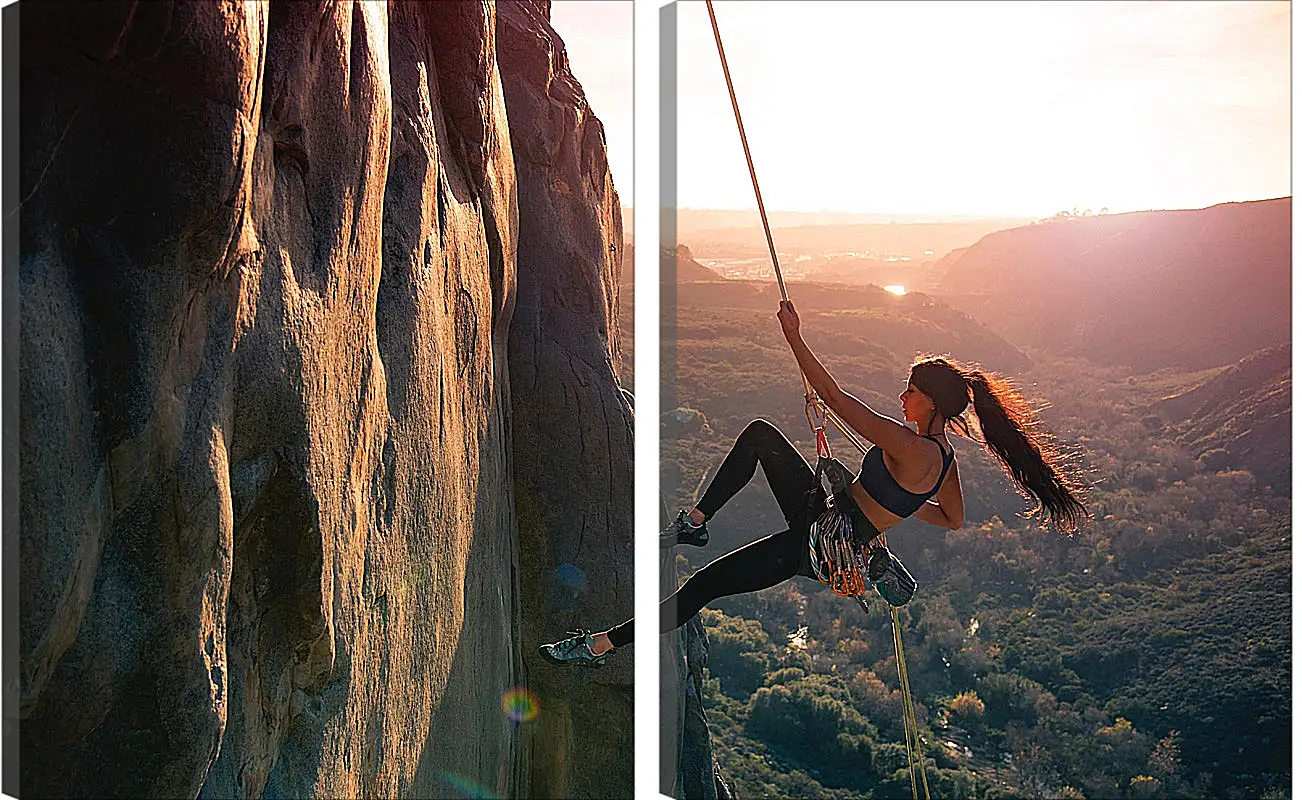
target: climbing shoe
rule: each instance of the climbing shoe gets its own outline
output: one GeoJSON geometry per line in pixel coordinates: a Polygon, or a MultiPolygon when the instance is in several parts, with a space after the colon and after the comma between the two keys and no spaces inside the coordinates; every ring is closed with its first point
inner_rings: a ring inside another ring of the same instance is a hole
{"type": "Polygon", "coordinates": [[[585,630],[571,631],[570,637],[554,643],[541,645],[538,649],[541,656],[554,663],[561,664],[577,664],[592,667],[602,667],[605,662],[605,654],[598,656],[591,651],[594,640],[591,633],[585,630]]]}
{"type": "Polygon", "coordinates": [[[696,526],[690,522],[689,512],[681,508],[678,517],[660,533],[660,548],[670,548],[677,544],[683,544],[700,547],[708,543],[709,536],[706,523],[696,526]]]}

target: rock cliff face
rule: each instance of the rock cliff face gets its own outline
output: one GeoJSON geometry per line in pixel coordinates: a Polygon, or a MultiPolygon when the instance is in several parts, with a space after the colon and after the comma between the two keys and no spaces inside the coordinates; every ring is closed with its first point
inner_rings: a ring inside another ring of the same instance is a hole
{"type": "MultiPolygon", "coordinates": [[[[631,778],[631,735],[623,728],[575,727],[565,752],[532,732],[582,716],[530,660],[537,630],[561,628],[554,566],[568,560],[588,571],[587,591],[570,598],[576,618],[618,612],[630,597],[631,427],[609,366],[620,229],[599,127],[562,59],[541,60],[530,46],[553,39],[545,3],[524,7],[508,26],[491,3],[268,3],[39,3],[20,6],[20,608],[21,790],[38,796],[373,796],[536,793],[538,785],[593,794],[615,797],[631,778]],[[564,157],[536,163],[547,141],[564,157]],[[531,102],[548,113],[518,125],[531,102]]],[[[627,696],[628,676],[615,669],[595,691],[627,696]]]]}
{"type": "MultiPolygon", "coordinates": [[[[714,756],[711,736],[701,694],[704,668],[708,663],[709,643],[701,618],[696,615],[674,634],[660,637],[660,730],[661,736],[660,793],[681,800],[731,800],[735,796],[714,756]]],[[[662,561],[662,596],[671,593],[675,587],[672,550],[662,561]]]]}
{"type": "MultiPolygon", "coordinates": [[[[602,630],[632,614],[632,410],[616,384],[613,355],[617,350],[617,288],[623,238],[619,201],[606,164],[605,134],[569,69],[563,44],[547,24],[548,2],[515,2],[499,4],[498,49],[519,179],[520,215],[519,286],[508,348],[513,394],[512,438],[519,520],[524,643],[550,642],[580,625],[602,630]]],[[[524,654],[531,687],[539,697],[540,716],[529,728],[529,756],[532,768],[529,797],[632,797],[632,652],[612,655],[602,671],[564,669],[544,662],[530,646],[524,654]]]]}

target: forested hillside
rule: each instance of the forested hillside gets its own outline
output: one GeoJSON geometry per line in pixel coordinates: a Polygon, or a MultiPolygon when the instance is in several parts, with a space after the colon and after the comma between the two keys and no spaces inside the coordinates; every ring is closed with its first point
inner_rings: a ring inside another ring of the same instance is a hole
{"type": "MultiPolygon", "coordinates": [[[[807,339],[847,390],[894,417],[909,365],[920,350],[980,363],[1011,378],[1043,412],[1046,430],[1088,484],[1092,523],[1072,538],[1031,524],[1022,515],[1027,506],[982,447],[957,441],[967,504],[967,524],[952,533],[910,520],[891,530],[890,543],[921,583],[918,594],[902,613],[908,671],[928,763],[932,797],[1285,797],[1291,777],[1289,450],[1266,448],[1267,432],[1289,431],[1287,346],[1235,364],[1140,371],[1064,352],[1031,337],[1015,347],[983,324],[935,298],[813,284],[790,285],[807,339]]],[[[887,605],[878,600],[869,614],[815,582],[799,578],[762,592],[718,601],[703,614],[711,640],[707,701],[721,765],[742,797],[909,797],[900,696],[887,605]]],[[[662,416],[662,489],[670,503],[689,507],[743,425],[756,416],[773,420],[814,460],[795,363],[776,323],[777,291],[771,286],[706,281],[678,286],[676,375],[678,412],[662,416]]],[[[680,555],[681,575],[784,524],[759,476],[711,521],[711,545],[680,555]]],[[[858,452],[834,436],[833,452],[852,463],[858,452]]]]}
{"type": "Polygon", "coordinates": [[[1239,465],[1252,471],[1264,487],[1286,496],[1291,488],[1291,345],[1283,344],[1256,352],[1228,367],[1216,377],[1190,391],[1164,399],[1153,406],[1155,412],[1178,432],[1179,440],[1212,466],[1239,465]]]}

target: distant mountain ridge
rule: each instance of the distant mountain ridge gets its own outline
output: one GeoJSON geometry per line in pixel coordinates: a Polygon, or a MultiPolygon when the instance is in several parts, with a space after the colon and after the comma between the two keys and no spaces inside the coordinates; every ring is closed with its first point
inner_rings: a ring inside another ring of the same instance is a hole
{"type": "Polygon", "coordinates": [[[677,245],[676,258],[677,282],[690,281],[703,281],[724,280],[723,276],[711,269],[703,265],[695,259],[690,249],[686,245],[681,244],[677,245]]]}
{"type": "MultiPolygon", "coordinates": [[[[775,222],[772,231],[774,246],[780,254],[830,257],[836,254],[875,254],[877,258],[902,257],[916,270],[922,271],[923,265],[957,248],[969,245],[990,234],[1027,225],[1031,220],[1023,218],[980,218],[968,220],[896,222],[848,221],[816,224],[808,221],[797,225],[783,226],[775,222]]],[[[706,258],[768,257],[768,248],[764,233],[757,220],[753,225],[746,226],[686,229],[679,225],[678,240],[689,245],[706,258]]],[[[911,286],[922,286],[930,275],[906,280],[911,286]]]]}
{"type": "Polygon", "coordinates": [[[1222,205],[1196,210],[1153,211],[1060,220],[992,233],[953,259],[947,256],[948,270],[939,280],[937,295],[981,319],[1014,343],[1029,343],[1067,355],[1149,371],[1167,367],[1199,369],[1225,364],[1290,339],[1291,197],[1222,205]]]}
{"type": "MultiPolygon", "coordinates": [[[[901,298],[874,286],[792,281],[786,286],[802,317],[807,336],[828,339],[819,352],[865,355],[869,351],[890,351],[904,364],[919,352],[950,354],[962,360],[978,360],[987,368],[1014,373],[1031,366],[1027,355],[979,320],[925,293],[911,292],[901,298]]],[[[715,275],[712,279],[696,281],[679,280],[676,298],[679,315],[704,316],[712,322],[737,314],[737,319],[753,318],[771,329],[766,331],[785,350],[775,318],[780,296],[774,281],[727,280],[715,275]]],[[[680,330],[684,336],[692,329],[680,319],[680,330]]]]}
{"type": "MultiPolygon", "coordinates": [[[[681,244],[677,246],[676,258],[677,282],[724,280],[723,276],[698,262],[687,246],[681,244]]],[[[621,286],[633,287],[634,282],[634,245],[630,242],[625,242],[619,282],[621,286]]],[[[668,248],[664,248],[661,255],[667,255],[668,248]]]]}

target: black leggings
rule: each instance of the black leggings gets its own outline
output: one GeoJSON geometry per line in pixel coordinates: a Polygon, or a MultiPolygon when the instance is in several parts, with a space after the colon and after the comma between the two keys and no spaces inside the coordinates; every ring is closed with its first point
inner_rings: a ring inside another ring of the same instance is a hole
{"type": "MultiPolygon", "coordinates": [[[[757,463],[761,467],[788,525],[786,530],[755,541],[717,559],[697,571],[673,594],[660,603],[660,632],[665,633],[677,629],[713,599],[768,588],[797,575],[815,578],[808,552],[808,535],[812,503],[822,504],[826,496],[822,488],[813,486],[814,472],[797,450],[777,428],[767,421],[755,420],[748,425],[737,439],[697,506],[708,520],[752,479],[757,463]]],[[[630,619],[607,632],[612,645],[620,647],[633,642],[634,620],[630,619]]]]}

